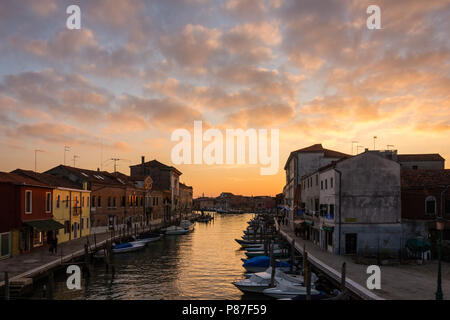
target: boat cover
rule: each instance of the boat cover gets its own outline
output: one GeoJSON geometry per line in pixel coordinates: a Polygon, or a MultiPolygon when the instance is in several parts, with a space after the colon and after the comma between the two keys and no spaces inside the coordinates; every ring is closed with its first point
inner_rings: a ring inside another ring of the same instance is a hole
{"type": "MultiPolygon", "coordinates": [[[[270,257],[266,256],[259,256],[252,258],[245,261],[243,266],[262,267],[267,267],[267,269],[270,265],[270,257]]],[[[288,262],[280,261],[282,262],[278,261],[276,263],[276,267],[290,267],[290,265],[288,262]]]]}
{"type": "Polygon", "coordinates": [[[114,246],[114,249],[120,249],[125,248],[132,247],[132,244],[130,243],[124,243],[122,244],[118,244],[114,246]]]}

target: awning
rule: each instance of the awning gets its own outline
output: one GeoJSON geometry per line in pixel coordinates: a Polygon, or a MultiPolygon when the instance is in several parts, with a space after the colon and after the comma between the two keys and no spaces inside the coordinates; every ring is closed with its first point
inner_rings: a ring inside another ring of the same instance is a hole
{"type": "Polygon", "coordinates": [[[306,220],[305,223],[311,226],[313,225],[313,222],[308,220],[306,220]]]}
{"type": "Polygon", "coordinates": [[[64,225],[52,219],[49,219],[45,220],[39,220],[29,221],[23,222],[24,224],[34,228],[39,231],[49,231],[58,230],[64,228],[64,225]]]}
{"type": "Polygon", "coordinates": [[[334,229],[334,227],[324,226],[322,226],[322,229],[326,231],[333,231],[334,229]]]}

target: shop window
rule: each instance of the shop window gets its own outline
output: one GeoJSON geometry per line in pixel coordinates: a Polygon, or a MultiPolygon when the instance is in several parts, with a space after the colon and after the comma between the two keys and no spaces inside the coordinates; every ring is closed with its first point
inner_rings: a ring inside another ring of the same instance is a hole
{"type": "Polygon", "coordinates": [[[43,242],[42,236],[42,232],[39,232],[34,229],[33,230],[33,245],[34,247],[41,246],[43,242]]]}

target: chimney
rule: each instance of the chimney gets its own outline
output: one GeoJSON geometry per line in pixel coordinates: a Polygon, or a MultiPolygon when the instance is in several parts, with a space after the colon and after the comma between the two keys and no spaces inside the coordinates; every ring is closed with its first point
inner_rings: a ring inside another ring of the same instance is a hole
{"type": "Polygon", "coordinates": [[[368,152],[370,150],[367,148],[365,148],[365,152],[368,152]]]}
{"type": "Polygon", "coordinates": [[[97,172],[100,172],[100,168],[97,168],[97,172]]]}
{"type": "Polygon", "coordinates": [[[141,156],[141,163],[144,164],[145,162],[145,156],[141,156]]]}

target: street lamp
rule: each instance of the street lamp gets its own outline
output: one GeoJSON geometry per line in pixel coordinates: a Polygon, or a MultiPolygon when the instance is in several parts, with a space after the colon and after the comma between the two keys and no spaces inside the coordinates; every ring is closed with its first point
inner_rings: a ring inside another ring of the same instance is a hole
{"type": "Polygon", "coordinates": [[[437,283],[436,300],[443,300],[443,296],[441,282],[441,257],[443,236],[443,232],[445,224],[444,220],[442,218],[438,218],[436,221],[436,228],[439,233],[438,257],[438,276],[437,283]]]}

